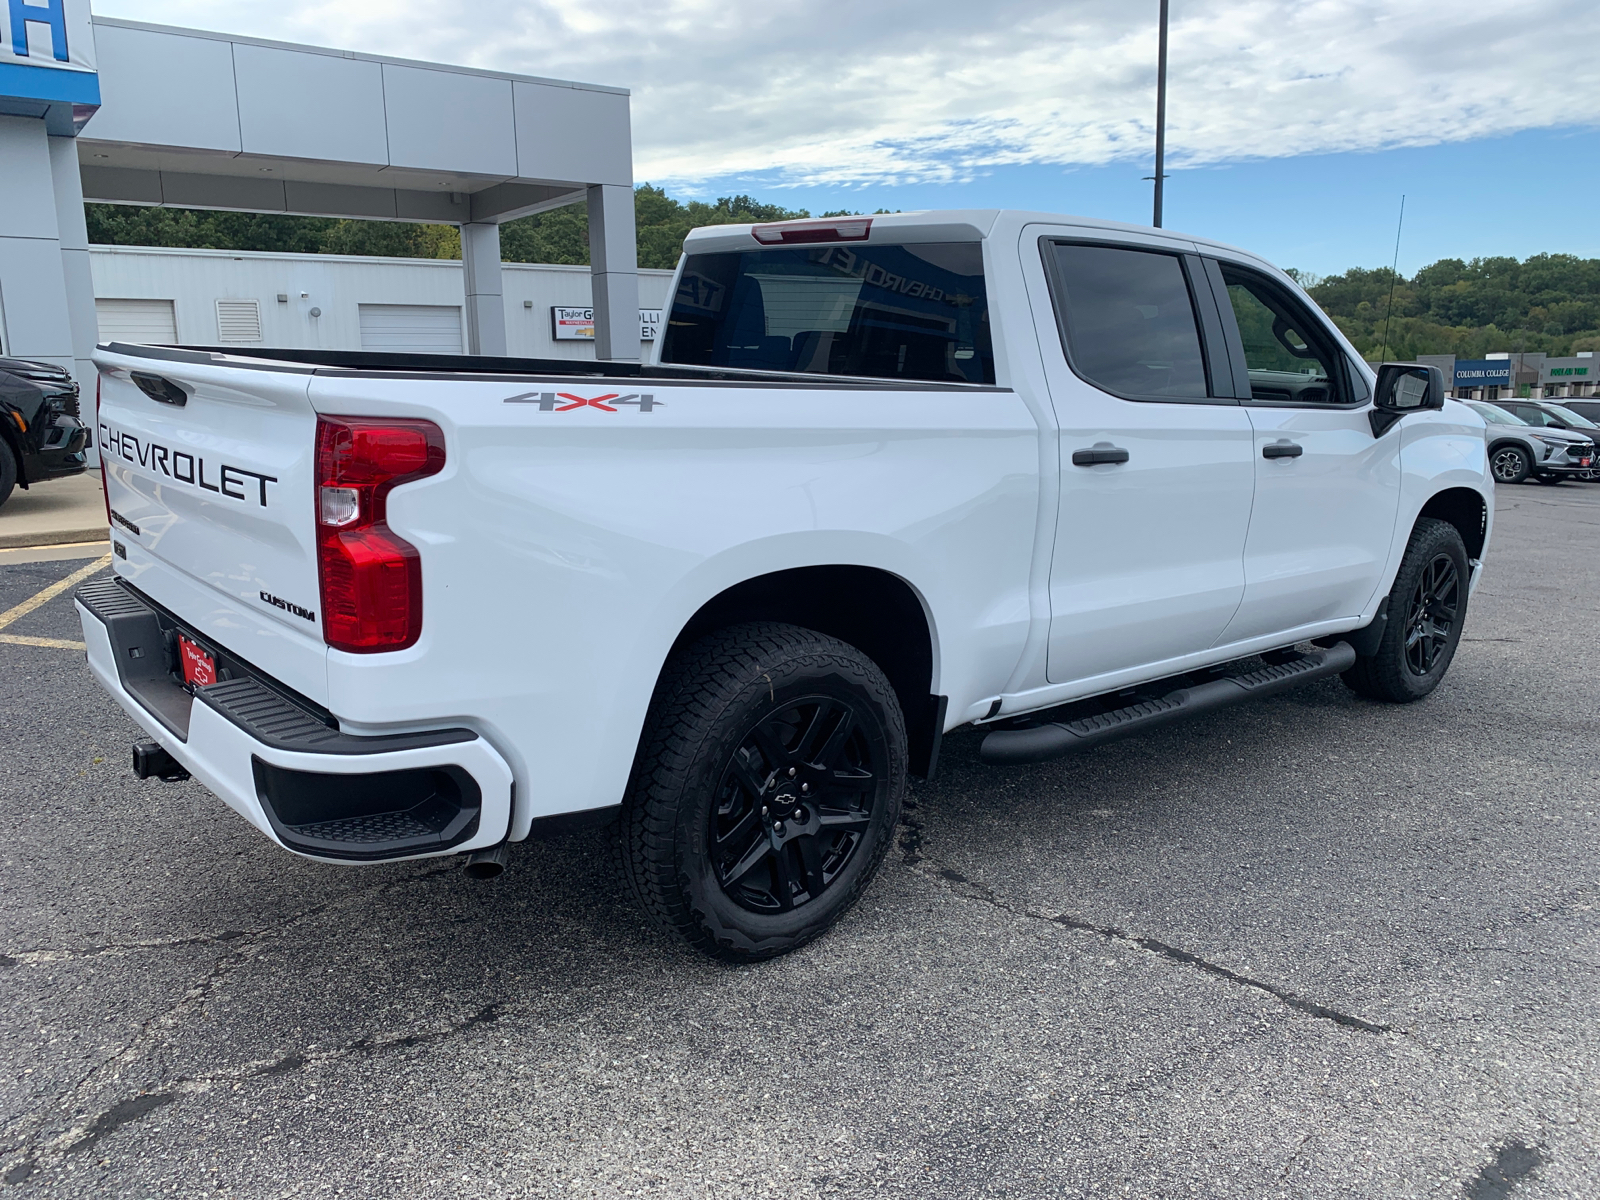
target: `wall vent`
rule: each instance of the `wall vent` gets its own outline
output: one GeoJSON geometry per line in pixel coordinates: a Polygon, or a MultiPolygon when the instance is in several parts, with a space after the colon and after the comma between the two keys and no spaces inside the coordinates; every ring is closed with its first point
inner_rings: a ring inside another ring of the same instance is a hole
{"type": "Polygon", "coordinates": [[[217,299],[216,304],[219,340],[226,342],[258,342],[262,340],[260,316],[258,303],[255,299],[239,300],[217,299]]]}

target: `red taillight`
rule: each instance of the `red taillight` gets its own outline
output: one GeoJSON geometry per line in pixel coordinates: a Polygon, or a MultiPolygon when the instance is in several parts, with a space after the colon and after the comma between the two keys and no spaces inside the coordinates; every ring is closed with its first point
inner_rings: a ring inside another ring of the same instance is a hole
{"type": "Polygon", "coordinates": [[[358,653],[399,650],[417,642],[422,626],[422,585],[420,559],[416,548],[392,532],[386,524],[386,500],[392,487],[439,472],[445,464],[445,444],[440,428],[428,421],[319,417],[316,447],[318,557],[324,641],[333,648],[358,653]]]}
{"type": "Polygon", "coordinates": [[[752,236],[764,245],[787,244],[804,244],[845,241],[863,241],[869,238],[872,221],[870,217],[813,221],[802,221],[757,225],[752,228],[752,236]]]}

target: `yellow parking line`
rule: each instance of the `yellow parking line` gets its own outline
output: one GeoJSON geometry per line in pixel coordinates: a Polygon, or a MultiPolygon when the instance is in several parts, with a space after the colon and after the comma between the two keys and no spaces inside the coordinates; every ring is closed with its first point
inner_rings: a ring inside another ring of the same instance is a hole
{"type": "Polygon", "coordinates": [[[0,644],[7,644],[78,650],[87,650],[84,642],[59,639],[0,634],[0,644]]]}
{"type": "MultiPolygon", "coordinates": [[[[0,615],[0,629],[4,628],[53,599],[60,594],[111,563],[113,555],[107,554],[46,588],[0,615]]],[[[34,639],[40,643],[67,646],[68,643],[54,643],[47,639],[34,639]]],[[[35,644],[28,641],[20,644],[35,644]]],[[[16,641],[8,637],[7,641],[16,641]]]]}

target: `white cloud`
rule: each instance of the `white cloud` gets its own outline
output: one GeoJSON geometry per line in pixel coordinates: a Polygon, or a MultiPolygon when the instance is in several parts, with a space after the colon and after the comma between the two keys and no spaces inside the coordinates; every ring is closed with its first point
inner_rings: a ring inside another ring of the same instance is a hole
{"type": "MultiPolygon", "coordinates": [[[[629,87],[633,93],[636,178],[682,185],[737,174],[790,183],[833,184],[958,180],[1005,163],[1093,164],[1149,159],[1153,125],[1155,0],[1134,4],[1113,0],[998,0],[982,6],[967,0],[773,0],[754,6],[704,0],[344,0],[103,0],[95,10],[109,15],[629,87]]],[[[1586,0],[1177,0],[1172,18],[1168,143],[1173,166],[1435,143],[1558,125],[1600,124],[1600,74],[1592,70],[1593,1],[1586,0]]]]}

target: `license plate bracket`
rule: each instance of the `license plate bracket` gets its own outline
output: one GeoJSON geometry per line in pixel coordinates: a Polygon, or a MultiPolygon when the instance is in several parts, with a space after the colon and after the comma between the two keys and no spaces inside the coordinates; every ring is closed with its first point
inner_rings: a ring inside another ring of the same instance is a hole
{"type": "Polygon", "coordinates": [[[186,683],[194,687],[202,687],[217,682],[215,660],[213,655],[184,635],[178,634],[178,651],[183,677],[186,683]]]}

